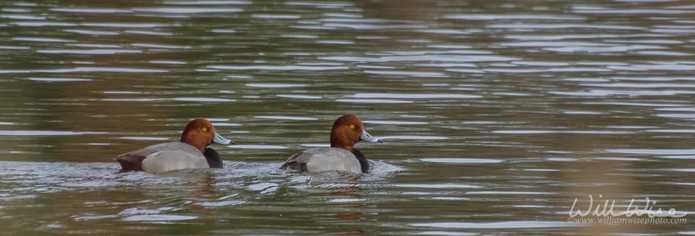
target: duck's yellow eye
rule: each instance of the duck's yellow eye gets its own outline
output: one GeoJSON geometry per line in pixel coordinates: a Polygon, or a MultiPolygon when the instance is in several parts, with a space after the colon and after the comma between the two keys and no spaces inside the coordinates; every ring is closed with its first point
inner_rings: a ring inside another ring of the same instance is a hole
{"type": "Polygon", "coordinates": [[[349,127],[350,129],[354,129],[355,127],[355,125],[354,124],[350,124],[349,127]]]}
{"type": "Polygon", "coordinates": [[[208,127],[205,127],[201,128],[201,131],[204,132],[208,132],[209,128],[208,130],[208,127]]]}

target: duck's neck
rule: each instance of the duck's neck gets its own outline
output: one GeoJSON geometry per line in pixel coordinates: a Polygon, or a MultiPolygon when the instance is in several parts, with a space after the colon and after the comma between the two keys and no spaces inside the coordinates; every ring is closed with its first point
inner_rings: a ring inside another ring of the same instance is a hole
{"type": "Polygon", "coordinates": [[[206,159],[208,163],[210,168],[223,168],[223,162],[219,155],[214,149],[210,148],[205,148],[205,150],[203,154],[206,159]]]}
{"type": "Polygon", "coordinates": [[[361,171],[364,173],[367,173],[369,169],[369,163],[365,156],[358,150],[356,149],[352,149],[351,151],[359,162],[361,167],[361,171]]]}

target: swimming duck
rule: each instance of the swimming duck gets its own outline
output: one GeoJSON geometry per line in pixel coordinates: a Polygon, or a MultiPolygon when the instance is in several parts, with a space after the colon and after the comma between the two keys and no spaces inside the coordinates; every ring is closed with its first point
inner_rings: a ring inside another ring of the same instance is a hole
{"type": "Polygon", "coordinates": [[[382,143],[384,140],[372,136],[365,130],[361,120],[355,114],[346,114],[337,119],[334,123],[331,132],[330,140],[331,144],[331,148],[314,148],[305,150],[290,156],[287,160],[281,167],[283,169],[290,169],[302,172],[316,173],[327,171],[338,171],[356,174],[365,173],[369,171],[369,164],[365,156],[353,146],[360,141],[364,141],[374,143],[382,143]]]}
{"type": "Polygon", "coordinates": [[[206,147],[212,143],[225,144],[230,144],[231,140],[227,139],[215,132],[214,128],[208,120],[203,118],[200,118],[189,121],[181,135],[180,141],[164,143],[149,146],[144,148],[119,155],[116,159],[121,165],[121,171],[144,171],[152,173],[161,173],[176,170],[196,168],[222,168],[223,165],[218,153],[214,149],[206,147]]]}

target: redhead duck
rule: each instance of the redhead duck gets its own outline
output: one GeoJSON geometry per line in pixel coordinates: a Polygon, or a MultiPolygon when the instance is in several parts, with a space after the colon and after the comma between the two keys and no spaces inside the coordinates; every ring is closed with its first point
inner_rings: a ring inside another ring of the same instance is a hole
{"type": "Polygon", "coordinates": [[[152,173],[161,173],[175,170],[197,168],[222,168],[222,161],[215,150],[207,147],[210,143],[226,144],[230,144],[231,140],[227,139],[216,133],[214,128],[208,120],[203,118],[199,118],[191,121],[187,124],[181,135],[180,141],[164,143],[149,146],[144,148],[119,155],[116,159],[120,164],[122,172],[129,171],[144,171],[152,173]]]}
{"type": "Polygon", "coordinates": [[[314,148],[302,151],[291,156],[281,167],[283,169],[290,169],[302,172],[307,172],[314,173],[328,171],[339,171],[357,174],[369,172],[369,164],[365,156],[353,146],[360,141],[364,141],[374,143],[383,143],[382,139],[371,136],[365,129],[360,119],[356,116],[352,114],[346,114],[336,120],[332,128],[330,141],[331,143],[331,148],[314,148]]]}

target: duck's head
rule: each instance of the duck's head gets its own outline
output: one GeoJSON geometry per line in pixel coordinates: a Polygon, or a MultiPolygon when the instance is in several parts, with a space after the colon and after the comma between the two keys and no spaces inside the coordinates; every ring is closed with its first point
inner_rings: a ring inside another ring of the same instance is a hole
{"type": "Polygon", "coordinates": [[[371,136],[364,128],[362,121],[354,114],[346,114],[337,119],[334,124],[331,133],[331,147],[341,148],[352,151],[355,144],[360,141],[364,141],[374,143],[381,143],[384,141],[382,139],[371,136]]]}
{"type": "Polygon", "coordinates": [[[211,122],[206,119],[202,118],[198,118],[190,121],[186,126],[181,136],[181,140],[180,141],[191,145],[202,151],[204,151],[206,147],[212,143],[223,144],[229,144],[233,141],[227,139],[215,132],[215,130],[211,122]]]}

